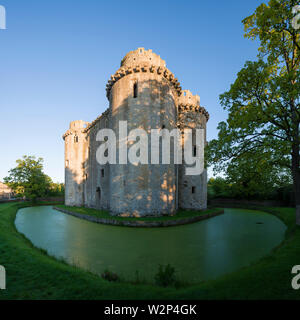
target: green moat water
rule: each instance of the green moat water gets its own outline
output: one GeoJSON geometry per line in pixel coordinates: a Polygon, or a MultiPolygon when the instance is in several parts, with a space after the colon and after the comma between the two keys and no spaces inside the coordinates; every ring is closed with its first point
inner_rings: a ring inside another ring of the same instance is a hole
{"type": "Polygon", "coordinates": [[[187,225],[165,228],[133,228],[104,225],[94,223],[61,213],[49,207],[32,207],[19,210],[15,222],[17,230],[25,235],[35,246],[45,249],[49,254],[97,274],[101,273],[106,268],[116,273],[127,280],[135,280],[136,270],[139,270],[140,279],[152,282],[160,264],[170,264],[175,267],[179,279],[190,282],[198,282],[214,278],[224,274],[229,273],[258,260],[267,254],[283,240],[286,228],[284,224],[274,216],[262,212],[238,209],[226,209],[225,214],[203,221],[187,225]]]}

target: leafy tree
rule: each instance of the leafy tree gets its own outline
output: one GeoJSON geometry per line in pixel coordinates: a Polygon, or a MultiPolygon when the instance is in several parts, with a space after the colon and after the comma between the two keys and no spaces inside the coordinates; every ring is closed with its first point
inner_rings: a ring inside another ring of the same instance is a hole
{"type": "Polygon", "coordinates": [[[226,171],[226,178],[218,177],[209,179],[208,184],[208,198],[209,200],[217,198],[268,200],[279,200],[283,201],[287,204],[291,203],[291,177],[286,173],[278,172],[276,167],[274,168],[267,166],[264,172],[262,167],[256,167],[253,162],[253,168],[249,167],[247,162],[242,163],[239,162],[235,163],[230,163],[226,171]]]}
{"type": "Polygon", "coordinates": [[[49,190],[47,192],[47,196],[64,196],[65,190],[64,184],[62,183],[57,183],[51,182],[49,188],[49,190]]]}
{"type": "Polygon", "coordinates": [[[234,196],[231,191],[231,187],[225,179],[221,177],[218,177],[214,178],[210,178],[208,182],[208,197],[209,199],[220,198],[234,198],[234,196]]]}
{"type": "Polygon", "coordinates": [[[265,152],[261,153],[256,151],[254,152],[249,152],[245,155],[231,161],[228,165],[226,172],[227,174],[227,182],[231,184],[236,188],[235,193],[238,198],[246,198],[271,199],[274,193],[280,188],[284,188],[292,184],[290,172],[286,169],[275,165],[271,165],[272,157],[271,155],[265,152]]]}
{"type": "Polygon", "coordinates": [[[19,197],[25,197],[25,198],[35,202],[37,198],[42,197],[46,195],[52,182],[50,177],[49,177],[43,173],[43,159],[41,158],[36,159],[35,157],[31,156],[23,156],[23,158],[16,161],[17,166],[9,171],[9,176],[4,178],[5,183],[11,187],[17,195],[19,197]]]}
{"type": "MultiPolygon", "coordinates": [[[[208,163],[215,165],[219,169],[234,170],[238,172],[250,170],[251,164],[260,166],[263,170],[272,171],[274,167],[280,173],[290,169],[293,182],[296,204],[297,225],[300,225],[300,189],[299,148],[300,141],[299,132],[300,108],[300,29],[295,29],[292,23],[294,18],[293,9],[300,2],[293,0],[271,0],[266,4],[260,5],[252,15],[243,20],[245,31],[245,37],[259,40],[260,44],[258,60],[253,62],[248,61],[242,70],[238,73],[236,81],[232,84],[230,90],[220,96],[221,103],[229,114],[226,122],[221,122],[218,127],[219,131],[218,139],[210,142],[208,150],[208,163]],[[262,166],[262,158],[266,161],[262,166]]],[[[254,178],[249,176],[249,181],[254,178]]]]}

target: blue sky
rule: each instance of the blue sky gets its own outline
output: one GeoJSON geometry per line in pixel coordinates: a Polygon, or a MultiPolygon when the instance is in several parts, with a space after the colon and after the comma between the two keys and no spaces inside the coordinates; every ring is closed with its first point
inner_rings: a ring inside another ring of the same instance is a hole
{"type": "Polygon", "coordinates": [[[146,1],[58,0],[0,0],[0,5],[6,6],[7,16],[7,29],[0,32],[0,181],[7,175],[9,169],[15,166],[15,160],[25,155],[34,155],[45,159],[45,171],[55,181],[63,182],[64,178],[64,147],[62,135],[68,128],[70,121],[79,120],[92,121],[108,107],[105,91],[105,86],[108,79],[119,67],[122,57],[129,51],[142,47],[152,50],[166,60],[167,66],[181,82],[182,87],[200,95],[202,104],[209,112],[211,117],[208,126],[208,141],[217,136],[216,125],[227,117],[219,102],[219,95],[227,90],[246,61],[256,59],[258,44],[245,38],[241,20],[252,13],[262,0],[243,1],[239,0],[200,1],[156,0],[146,1]]]}

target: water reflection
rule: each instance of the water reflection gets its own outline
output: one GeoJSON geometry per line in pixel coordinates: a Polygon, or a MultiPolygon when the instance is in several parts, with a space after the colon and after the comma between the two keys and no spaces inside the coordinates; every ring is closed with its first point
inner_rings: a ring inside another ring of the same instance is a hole
{"type": "Polygon", "coordinates": [[[128,280],[134,280],[137,269],[141,278],[152,281],[159,265],[169,263],[175,267],[180,278],[186,281],[201,281],[213,278],[247,265],[265,255],[283,240],[286,227],[280,220],[273,216],[265,213],[250,210],[226,209],[225,214],[208,220],[188,225],[166,228],[156,228],[150,229],[118,227],[96,224],[67,215],[52,209],[52,207],[35,207],[22,209],[18,212],[15,223],[18,230],[31,240],[34,245],[47,250],[49,254],[58,257],[62,257],[70,263],[99,274],[106,268],[121,275],[128,280]]]}

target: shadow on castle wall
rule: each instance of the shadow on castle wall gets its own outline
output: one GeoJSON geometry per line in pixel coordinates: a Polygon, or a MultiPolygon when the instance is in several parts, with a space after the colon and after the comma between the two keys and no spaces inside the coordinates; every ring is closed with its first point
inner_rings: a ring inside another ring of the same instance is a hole
{"type": "MultiPolygon", "coordinates": [[[[176,91],[171,88],[167,80],[162,77],[161,81],[154,80],[138,81],[138,96],[134,99],[132,88],[128,90],[125,99],[116,103],[113,99],[120,99],[120,95],[115,98],[114,93],[115,86],[119,86],[123,79],[119,80],[112,89],[111,106],[109,113],[99,119],[97,123],[87,131],[86,138],[87,148],[86,159],[82,165],[82,172],[75,172],[68,168],[65,169],[66,179],[66,205],[85,206],[93,208],[109,210],[113,215],[118,214],[139,216],[157,214],[175,214],[179,205],[179,185],[184,185],[179,180],[179,165],[174,164],[174,141],[171,137],[170,159],[171,163],[167,165],[141,164],[135,165],[130,163],[126,164],[99,165],[95,156],[101,142],[95,140],[99,130],[107,127],[116,131],[118,143],[118,121],[127,121],[128,127],[128,132],[133,129],[144,129],[148,134],[148,160],[151,160],[151,144],[150,129],[166,129],[171,130],[177,128],[178,115],[176,106],[178,97],[176,91]],[[71,203],[68,199],[72,199],[71,203]]],[[[116,156],[118,162],[120,150],[117,142],[116,156]]],[[[160,151],[159,162],[162,163],[162,146],[160,143],[160,151]]],[[[128,149],[133,144],[127,141],[128,149]]],[[[118,87],[115,93],[118,94],[118,87]]]]}

